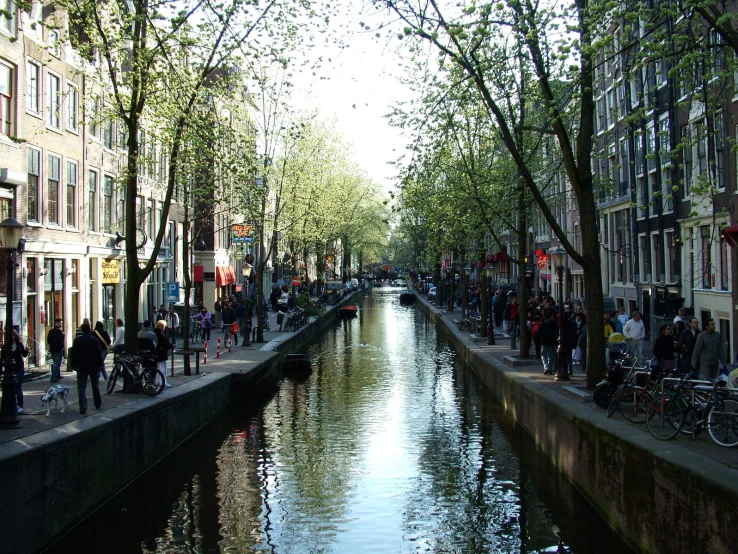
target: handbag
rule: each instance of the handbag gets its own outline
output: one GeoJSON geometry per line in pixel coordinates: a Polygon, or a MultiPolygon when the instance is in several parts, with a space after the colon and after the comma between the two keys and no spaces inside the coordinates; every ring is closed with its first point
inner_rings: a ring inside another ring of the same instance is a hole
{"type": "Polygon", "coordinates": [[[94,332],[101,342],[105,347],[106,350],[111,350],[110,347],[103,338],[97,330],[94,331],[94,332]]]}
{"type": "Polygon", "coordinates": [[[582,359],[582,353],[580,347],[576,347],[572,355],[572,360],[575,361],[581,361],[582,359]]]}

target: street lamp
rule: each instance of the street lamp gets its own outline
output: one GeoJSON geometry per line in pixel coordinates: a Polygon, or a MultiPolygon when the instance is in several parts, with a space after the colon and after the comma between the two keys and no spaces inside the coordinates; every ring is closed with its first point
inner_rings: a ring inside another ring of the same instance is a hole
{"type": "Polygon", "coordinates": [[[564,349],[563,342],[565,329],[564,324],[563,280],[563,276],[567,255],[565,250],[559,246],[551,252],[553,262],[558,276],[559,286],[559,342],[557,352],[557,371],[555,381],[570,381],[566,364],[567,358],[564,349]]]}
{"type": "Polygon", "coordinates": [[[492,279],[494,275],[495,269],[492,264],[488,264],[484,269],[488,280],[487,293],[488,300],[487,301],[487,305],[489,309],[488,322],[488,345],[494,345],[496,344],[494,336],[494,325],[493,312],[491,304],[492,290],[492,279]]]}
{"type": "Polygon", "coordinates": [[[252,271],[252,267],[247,261],[242,267],[242,273],[243,277],[247,279],[250,277],[252,271]]]}
{"type": "Polygon", "coordinates": [[[2,398],[0,406],[0,428],[15,428],[19,427],[17,407],[16,392],[18,381],[14,360],[13,309],[15,263],[16,251],[22,251],[24,241],[21,241],[21,234],[24,226],[12,217],[8,217],[0,223],[0,244],[6,251],[7,297],[5,331],[5,340],[3,348],[4,364],[4,370],[2,384],[2,398]]]}
{"type": "MultiPolygon", "coordinates": [[[[469,298],[470,280],[471,268],[469,264],[467,263],[463,270],[463,275],[464,275],[462,295],[463,309],[465,313],[467,309],[468,311],[469,298]]],[[[463,313],[462,316],[463,319],[463,313]]]]}

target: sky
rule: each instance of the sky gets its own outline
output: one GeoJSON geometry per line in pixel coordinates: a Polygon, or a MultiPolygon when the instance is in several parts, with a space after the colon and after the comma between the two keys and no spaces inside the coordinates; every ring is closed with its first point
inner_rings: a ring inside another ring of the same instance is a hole
{"type": "Polygon", "coordinates": [[[401,131],[390,126],[386,116],[390,111],[393,103],[411,98],[411,92],[399,82],[398,77],[402,72],[398,50],[400,44],[394,40],[387,44],[386,31],[382,38],[376,39],[374,31],[369,32],[363,31],[360,22],[376,27],[379,20],[359,13],[359,8],[355,4],[340,23],[345,32],[338,36],[350,47],[342,49],[331,47],[322,52],[325,59],[329,58],[333,61],[324,65],[321,75],[329,77],[325,80],[303,75],[295,84],[301,92],[293,97],[306,107],[317,107],[321,120],[330,121],[335,118],[337,127],[343,135],[345,141],[353,146],[356,161],[374,181],[380,184],[388,191],[396,187],[395,168],[387,164],[396,160],[404,151],[408,138],[402,136],[401,131]]]}

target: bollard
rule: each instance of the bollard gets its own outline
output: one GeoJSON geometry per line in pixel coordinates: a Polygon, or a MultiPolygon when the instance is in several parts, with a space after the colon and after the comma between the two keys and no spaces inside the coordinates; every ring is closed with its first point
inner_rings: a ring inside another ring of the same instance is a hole
{"type": "Polygon", "coordinates": [[[204,343],[204,354],[203,365],[205,365],[207,364],[208,354],[208,343],[206,340],[204,343]]]}
{"type": "Polygon", "coordinates": [[[216,358],[220,358],[220,350],[221,344],[221,340],[220,336],[217,340],[216,353],[216,358]]]}
{"type": "Polygon", "coordinates": [[[226,338],[226,343],[225,345],[227,349],[227,350],[230,354],[232,351],[232,342],[230,334],[229,334],[227,340],[226,338]]]}

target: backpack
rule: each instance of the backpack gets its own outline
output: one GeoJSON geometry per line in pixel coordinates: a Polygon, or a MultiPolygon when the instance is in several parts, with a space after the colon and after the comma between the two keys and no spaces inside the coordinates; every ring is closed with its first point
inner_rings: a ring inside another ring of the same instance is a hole
{"type": "Polygon", "coordinates": [[[532,325],[531,330],[533,336],[536,337],[538,336],[542,320],[540,318],[536,320],[535,320],[532,325]]]}

